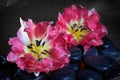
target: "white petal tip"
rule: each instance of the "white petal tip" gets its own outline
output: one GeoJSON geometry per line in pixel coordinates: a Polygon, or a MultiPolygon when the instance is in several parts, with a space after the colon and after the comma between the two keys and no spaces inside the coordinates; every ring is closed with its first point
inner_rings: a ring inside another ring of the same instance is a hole
{"type": "Polygon", "coordinates": [[[51,24],[52,24],[55,22],[53,21],[48,22],[51,24]]]}
{"type": "Polygon", "coordinates": [[[34,74],[37,78],[38,77],[40,73],[38,72],[34,72],[34,74]]]}
{"type": "Polygon", "coordinates": [[[95,8],[94,8],[90,9],[90,10],[88,14],[88,16],[92,15],[95,11],[95,8]]]}
{"type": "Polygon", "coordinates": [[[26,23],[20,16],[20,23],[21,27],[25,28],[26,27],[27,27],[26,23]]]}
{"type": "Polygon", "coordinates": [[[21,17],[20,18],[20,24],[23,24],[23,21],[21,17]]]}

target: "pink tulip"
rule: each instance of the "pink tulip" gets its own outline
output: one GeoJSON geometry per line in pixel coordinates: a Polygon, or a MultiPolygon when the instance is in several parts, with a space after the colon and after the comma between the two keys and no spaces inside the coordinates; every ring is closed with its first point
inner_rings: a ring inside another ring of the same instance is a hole
{"type": "Polygon", "coordinates": [[[33,72],[34,72],[36,76],[38,76],[40,72],[47,72],[62,68],[62,67],[66,66],[69,62],[69,51],[67,49],[66,43],[63,42],[65,42],[63,36],[63,35],[59,29],[59,27],[55,27],[51,26],[51,23],[53,22],[41,22],[37,24],[34,24],[30,18],[27,23],[27,21],[23,21],[20,17],[20,20],[21,26],[17,33],[17,37],[10,38],[9,43],[9,45],[13,45],[12,46],[11,50],[7,57],[7,59],[9,62],[16,63],[18,67],[22,70],[25,70],[30,73],[33,72]]]}
{"type": "Polygon", "coordinates": [[[73,5],[69,7],[64,9],[63,14],[59,13],[58,20],[56,24],[57,26],[61,28],[64,34],[64,36],[63,36],[69,46],[73,45],[77,46],[77,45],[81,44],[85,47],[84,48],[85,53],[89,48],[91,46],[98,46],[103,44],[103,41],[100,39],[107,34],[107,29],[101,24],[99,20],[100,18],[98,14],[94,8],[90,10],[88,10],[80,5],[79,6],[73,5]]]}

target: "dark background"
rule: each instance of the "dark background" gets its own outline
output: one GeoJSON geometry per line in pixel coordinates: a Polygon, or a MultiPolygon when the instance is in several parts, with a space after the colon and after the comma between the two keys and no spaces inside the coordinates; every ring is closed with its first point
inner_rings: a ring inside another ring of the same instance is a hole
{"type": "Polygon", "coordinates": [[[19,17],[21,17],[25,20],[27,20],[29,18],[34,19],[32,20],[36,23],[42,21],[54,21],[54,23],[57,19],[58,13],[63,11],[64,8],[72,5],[73,4],[80,4],[89,9],[94,8],[96,9],[101,17],[101,22],[107,27],[109,32],[107,36],[114,42],[116,46],[120,48],[120,13],[120,0],[0,0],[0,53],[3,54],[7,54],[10,50],[10,46],[8,45],[8,41],[10,37],[12,37],[16,36],[16,33],[20,26],[19,19],[19,17]]]}

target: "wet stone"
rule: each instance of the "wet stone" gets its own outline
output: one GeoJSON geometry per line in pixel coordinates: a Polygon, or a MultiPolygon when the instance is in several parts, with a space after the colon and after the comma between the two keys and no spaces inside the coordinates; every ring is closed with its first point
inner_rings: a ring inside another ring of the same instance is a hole
{"type": "Polygon", "coordinates": [[[120,80],[120,70],[119,73],[118,73],[115,75],[114,76],[111,80],[120,80]]]}
{"type": "Polygon", "coordinates": [[[113,47],[112,47],[105,49],[101,50],[101,55],[106,56],[112,58],[116,61],[120,63],[120,49],[113,47]]]}
{"type": "Polygon", "coordinates": [[[105,72],[104,71],[104,75],[103,73],[104,80],[109,80],[114,78],[120,76],[120,66],[117,65],[113,67],[105,72]]]}
{"type": "Polygon", "coordinates": [[[85,54],[85,56],[88,56],[93,55],[98,56],[99,54],[99,53],[96,47],[91,47],[85,54]]]}
{"type": "Polygon", "coordinates": [[[103,80],[102,76],[98,73],[92,70],[88,69],[82,69],[84,70],[80,70],[77,74],[77,80],[103,80]]]}
{"type": "Polygon", "coordinates": [[[76,80],[76,76],[75,71],[69,68],[65,67],[64,68],[57,70],[51,73],[50,78],[52,80],[76,80]]]}
{"type": "Polygon", "coordinates": [[[112,79],[109,80],[120,80],[120,76],[118,76],[112,79]]]}
{"type": "Polygon", "coordinates": [[[70,51],[71,56],[70,59],[70,63],[75,63],[80,62],[83,54],[82,53],[81,49],[77,47],[73,46],[69,49],[70,51]]]}
{"type": "Polygon", "coordinates": [[[80,63],[72,63],[74,64],[71,63],[66,66],[66,67],[71,69],[77,72],[79,69],[80,71],[80,63]]]}
{"type": "Polygon", "coordinates": [[[116,65],[116,63],[112,58],[101,56],[84,56],[83,59],[84,63],[88,66],[102,73],[106,71],[112,67],[116,65]]]}
{"type": "Polygon", "coordinates": [[[17,66],[16,65],[12,63],[7,62],[1,65],[0,66],[0,80],[14,80],[14,75],[17,69],[17,66]]]}
{"type": "Polygon", "coordinates": [[[17,80],[48,80],[47,77],[48,76],[44,73],[40,73],[38,77],[37,77],[32,73],[28,73],[25,71],[21,71],[23,70],[18,69],[16,73],[15,78],[17,80]]]}
{"type": "Polygon", "coordinates": [[[84,47],[81,45],[76,46],[81,49],[79,50],[83,51],[81,52],[84,53],[84,47]]]}
{"type": "Polygon", "coordinates": [[[7,62],[6,59],[7,58],[3,55],[0,55],[0,65],[2,65],[7,62]]]}
{"type": "Polygon", "coordinates": [[[103,45],[101,47],[102,49],[106,49],[110,47],[114,47],[114,45],[113,41],[112,41],[107,37],[106,36],[102,38],[103,42],[103,45]]]}

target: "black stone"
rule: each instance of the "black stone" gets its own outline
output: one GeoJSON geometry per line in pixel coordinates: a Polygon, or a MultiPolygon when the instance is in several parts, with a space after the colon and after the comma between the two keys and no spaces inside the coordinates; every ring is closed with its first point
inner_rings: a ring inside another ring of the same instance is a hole
{"type": "Polygon", "coordinates": [[[114,78],[120,76],[120,66],[116,65],[118,66],[115,66],[108,70],[104,72],[103,76],[104,78],[104,80],[109,80],[114,78]]]}
{"type": "Polygon", "coordinates": [[[112,58],[101,56],[84,56],[83,59],[84,63],[88,66],[102,73],[115,66],[116,64],[116,63],[112,58]]]}
{"type": "Polygon", "coordinates": [[[111,79],[120,80],[120,69],[119,72],[116,74],[115,74],[113,78],[110,79],[113,80],[111,79]]]}
{"type": "Polygon", "coordinates": [[[109,39],[109,38],[105,36],[105,37],[102,38],[103,41],[103,45],[101,47],[102,49],[106,49],[110,47],[114,47],[114,45],[113,41],[109,39]]]}
{"type": "Polygon", "coordinates": [[[73,46],[69,49],[70,51],[71,56],[70,59],[70,63],[76,63],[81,61],[81,58],[83,54],[82,53],[81,49],[77,47],[73,46]]]}
{"type": "Polygon", "coordinates": [[[81,45],[76,46],[81,49],[79,50],[83,51],[81,52],[84,53],[84,47],[81,45]]]}
{"type": "Polygon", "coordinates": [[[7,62],[1,65],[0,66],[0,80],[14,80],[14,75],[17,69],[17,68],[16,64],[11,63],[7,62]]]}
{"type": "Polygon", "coordinates": [[[75,71],[69,68],[65,67],[64,68],[57,70],[53,72],[52,72],[50,76],[51,80],[76,80],[76,76],[75,71]]]}
{"type": "Polygon", "coordinates": [[[92,70],[88,69],[84,69],[80,71],[77,73],[77,80],[103,80],[102,76],[98,73],[92,70]]]}
{"type": "Polygon", "coordinates": [[[89,50],[84,54],[87,56],[93,55],[98,56],[99,54],[99,53],[96,47],[93,47],[89,48],[89,50]]]}
{"type": "Polygon", "coordinates": [[[105,49],[101,50],[101,55],[109,57],[114,59],[115,61],[120,62],[120,49],[113,47],[112,47],[105,49]]]}
{"type": "Polygon", "coordinates": [[[80,63],[72,63],[74,64],[71,63],[66,66],[66,67],[71,69],[77,72],[79,69],[80,71],[80,63]]]}
{"type": "Polygon", "coordinates": [[[7,62],[6,59],[7,58],[3,55],[0,55],[0,65],[2,65],[7,62]]]}
{"type": "Polygon", "coordinates": [[[48,76],[44,73],[40,73],[38,77],[37,77],[32,73],[28,73],[25,71],[21,71],[23,70],[18,69],[18,71],[17,71],[15,76],[15,80],[48,80],[47,77],[48,76]]]}

